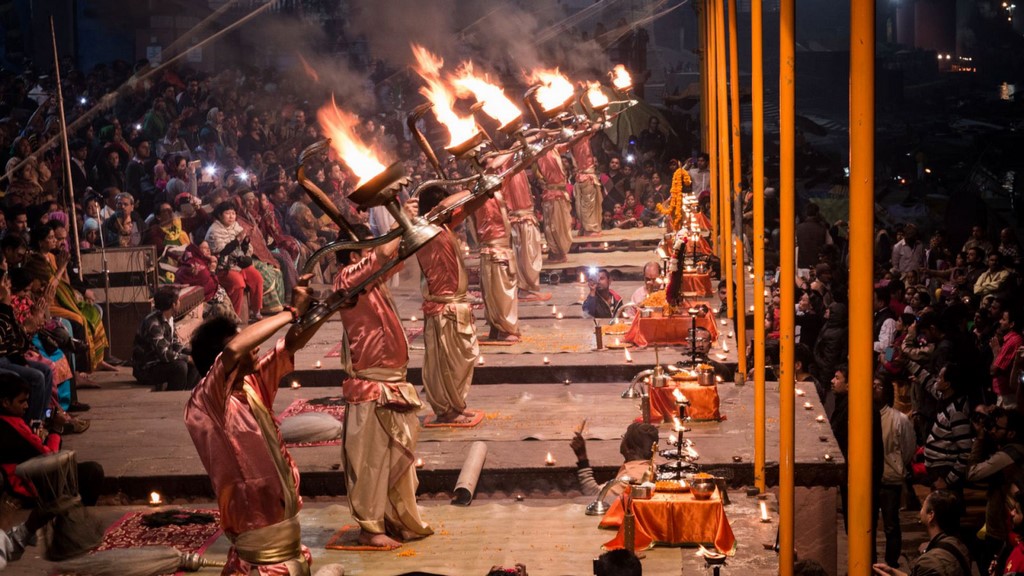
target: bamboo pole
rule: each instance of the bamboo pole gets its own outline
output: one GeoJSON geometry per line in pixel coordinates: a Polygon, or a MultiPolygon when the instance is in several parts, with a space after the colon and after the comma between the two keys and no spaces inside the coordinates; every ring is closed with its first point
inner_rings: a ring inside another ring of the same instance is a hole
{"type": "Polygon", "coordinates": [[[753,224],[754,233],[753,244],[754,285],[753,296],[755,309],[753,327],[755,403],[754,420],[754,484],[763,494],[766,490],[765,467],[766,442],[765,437],[765,341],[766,333],[764,321],[765,315],[765,301],[763,294],[765,289],[764,218],[764,173],[763,30],[763,0],[751,0],[751,31],[752,53],[751,83],[752,97],[752,164],[753,224]]]}
{"type": "MultiPolygon", "coordinates": [[[[65,191],[67,195],[67,205],[64,207],[70,210],[71,240],[72,250],[75,257],[74,262],[77,269],[79,281],[83,281],[83,269],[81,261],[80,239],[72,178],[72,172],[66,121],[62,91],[59,58],[57,47],[53,17],[51,15],[50,22],[54,62],[57,100],[59,116],[59,121],[64,170],[65,191]]],[[[109,295],[105,294],[105,298],[109,299],[109,295]]]]}
{"type": "Polygon", "coordinates": [[[717,55],[716,72],[718,119],[717,133],[718,139],[718,156],[715,163],[719,166],[716,192],[719,198],[721,251],[721,265],[728,288],[726,306],[728,318],[735,318],[735,301],[732,256],[733,245],[732,236],[732,198],[730,181],[729,120],[727,97],[727,58],[725,33],[726,29],[726,17],[723,0],[715,0],[716,22],[716,51],[717,55]]]}
{"type": "Polygon", "coordinates": [[[849,358],[849,395],[848,500],[849,574],[870,574],[873,547],[872,530],[874,515],[871,491],[872,482],[873,338],[873,268],[874,152],[875,6],[873,0],[855,0],[851,2],[850,39],[850,155],[849,221],[850,239],[849,358]]]}
{"type": "Polygon", "coordinates": [[[780,576],[792,576],[794,567],[795,499],[794,483],[795,435],[794,391],[795,379],[794,367],[795,303],[795,119],[795,0],[780,0],[780,85],[779,89],[780,165],[780,341],[780,483],[779,490],[780,524],[779,528],[780,564],[780,576]]]}
{"type": "Polygon", "coordinates": [[[737,343],[738,371],[745,382],[747,372],[746,351],[746,305],[745,301],[746,271],[743,258],[744,254],[743,244],[741,166],[742,161],[740,131],[739,67],[738,42],[737,34],[738,22],[737,0],[729,0],[729,41],[730,61],[729,65],[730,81],[732,156],[733,179],[731,193],[736,206],[735,210],[736,220],[733,227],[735,231],[734,268],[734,276],[736,287],[736,325],[735,332],[737,343]]]}

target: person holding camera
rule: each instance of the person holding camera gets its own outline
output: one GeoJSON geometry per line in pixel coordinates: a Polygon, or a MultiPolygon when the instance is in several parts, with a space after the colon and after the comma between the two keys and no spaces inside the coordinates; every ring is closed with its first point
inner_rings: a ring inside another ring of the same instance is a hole
{"type": "Polygon", "coordinates": [[[987,484],[987,499],[985,515],[985,537],[981,547],[983,557],[979,559],[979,566],[988,566],[990,560],[999,552],[1010,537],[1009,530],[1006,520],[1006,504],[1010,495],[1010,485],[1024,483],[1024,470],[1020,467],[1024,460],[1024,416],[1015,411],[1009,411],[1001,407],[990,407],[976,411],[972,414],[971,423],[975,433],[975,439],[968,462],[967,477],[968,482],[987,484]]]}
{"type": "Polygon", "coordinates": [[[601,269],[591,276],[588,281],[590,292],[582,306],[584,314],[594,318],[613,318],[622,305],[622,297],[610,288],[611,279],[608,270],[601,269]]]}
{"type": "Polygon", "coordinates": [[[253,265],[253,250],[243,228],[237,221],[237,214],[234,203],[225,200],[216,206],[213,212],[214,220],[211,224],[205,238],[209,245],[211,253],[219,256],[217,275],[220,282],[227,292],[236,314],[241,317],[245,293],[245,289],[249,289],[249,321],[259,321],[262,317],[260,313],[263,306],[263,278],[253,265]]]}

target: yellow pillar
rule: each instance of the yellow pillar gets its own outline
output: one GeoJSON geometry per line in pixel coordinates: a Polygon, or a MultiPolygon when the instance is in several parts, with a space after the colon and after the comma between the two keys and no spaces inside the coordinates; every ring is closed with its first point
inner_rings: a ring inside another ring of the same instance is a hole
{"type": "Polygon", "coordinates": [[[729,120],[727,98],[727,58],[725,33],[726,29],[726,17],[723,0],[714,0],[716,17],[715,28],[717,61],[716,72],[718,120],[718,157],[715,162],[719,166],[716,191],[719,198],[721,251],[721,267],[728,287],[726,307],[728,318],[734,318],[735,311],[734,282],[732,260],[733,241],[732,236],[732,198],[730,181],[729,120]]]}
{"type": "Polygon", "coordinates": [[[755,404],[754,417],[754,485],[762,492],[766,491],[765,468],[765,453],[766,449],[765,434],[765,341],[766,333],[764,321],[766,312],[763,294],[765,289],[764,228],[764,167],[763,36],[763,9],[762,0],[751,0],[751,32],[752,52],[751,85],[752,117],[752,175],[753,209],[753,265],[754,269],[753,296],[755,310],[753,328],[755,404]]]}
{"type": "Polygon", "coordinates": [[[780,576],[793,575],[794,553],[794,514],[795,508],[794,475],[795,453],[794,399],[795,271],[795,117],[794,94],[795,72],[795,0],[780,0],[780,85],[779,89],[780,163],[780,338],[780,477],[779,496],[780,518],[779,534],[780,554],[780,576]]]}
{"type": "Polygon", "coordinates": [[[710,219],[712,231],[711,240],[713,252],[720,256],[721,243],[719,238],[720,218],[716,179],[718,168],[714,160],[717,156],[717,147],[718,143],[717,132],[718,115],[717,98],[717,78],[715,72],[717,65],[715,30],[715,22],[714,0],[702,0],[703,27],[705,32],[704,39],[704,44],[706,51],[703,74],[704,96],[708,112],[703,152],[709,155],[708,168],[710,176],[709,182],[710,188],[710,219]]]}
{"type": "MultiPolygon", "coordinates": [[[[730,60],[729,67],[730,81],[732,160],[733,175],[731,192],[737,207],[742,207],[741,164],[740,114],[738,48],[737,32],[738,24],[737,0],[729,0],[729,46],[730,60]]],[[[746,314],[745,291],[747,273],[744,264],[743,231],[742,218],[733,225],[736,232],[734,255],[734,277],[736,285],[736,330],[738,362],[738,371],[745,382],[747,372],[746,351],[746,329],[745,318],[746,314]]],[[[733,211],[742,215],[741,209],[733,211]]]]}
{"type": "Polygon", "coordinates": [[[871,559],[874,543],[871,530],[875,517],[871,501],[872,467],[873,266],[874,148],[875,0],[853,0],[851,4],[850,37],[850,155],[849,220],[850,241],[849,356],[849,389],[848,504],[849,574],[868,574],[871,570],[871,559]]]}

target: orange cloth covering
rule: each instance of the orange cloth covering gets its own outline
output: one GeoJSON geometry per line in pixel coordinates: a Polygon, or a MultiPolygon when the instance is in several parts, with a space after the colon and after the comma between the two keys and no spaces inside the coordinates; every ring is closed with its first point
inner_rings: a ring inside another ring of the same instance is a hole
{"type": "Polygon", "coordinates": [[[682,294],[694,294],[698,296],[704,296],[712,294],[712,285],[709,273],[688,273],[684,272],[682,279],[682,285],[681,290],[682,294]]]}
{"type": "MultiPolygon", "coordinates": [[[[633,513],[635,517],[635,550],[650,549],[654,544],[671,545],[712,545],[721,553],[732,556],[735,552],[736,541],[717,490],[708,501],[697,500],[689,493],[657,493],[649,500],[632,500],[633,513]]],[[[617,498],[599,524],[600,528],[618,528],[615,538],[602,545],[607,550],[624,548],[623,509],[622,498],[617,498]]]]}
{"type": "MultiPolygon", "coordinates": [[[[630,328],[623,337],[624,341],[643,347],[650,345],[688,345],[692,339],[690,333],[692,318],[686,314],[681,316],[659,317],[644,318],[639,316],[635,317],[630,328]]],[[[707,329],[713,341],[717,341],[718,333],[714,315],[710,312],[701,318],[697,318],[697,327],[707,329]]]]}
{"type": "Polygon", "coordinates": [[[696,215],[696,219],[697,223],[701,230],[711,230],[712,228],[710,220],[707,216],[702,213],[698,212],[696,215]]]}
{"type": "Polygon", "coordinates": [[[695,381],[691,383],[681,382],[674,386],[656,387],[650,388],[651,416],[653,421],[661,420],[665,422],[671,421],[672,416],[677,415],[678,410],[673,392],[677,387],[690,403],[687,413],[692,420],[703,421],[717,421],[721,419],[719,394],[716,386],[699,386],[695,381]]]}

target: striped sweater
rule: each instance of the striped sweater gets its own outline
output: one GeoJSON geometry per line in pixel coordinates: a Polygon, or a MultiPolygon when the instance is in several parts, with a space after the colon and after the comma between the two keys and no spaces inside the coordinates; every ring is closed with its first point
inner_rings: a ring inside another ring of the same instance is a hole
{"type": "Polygon", "coordinates": [[[944,481],[951,487],[961,486],[965,478],[974,436],[969,417],[969,407],[967,398],[963,396],[951,400],[937,415],[924,446],[925,463],[927,470],[945,474],[944,481]]]}

